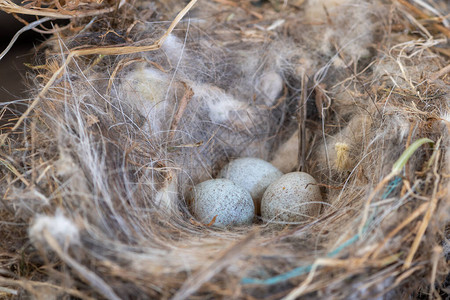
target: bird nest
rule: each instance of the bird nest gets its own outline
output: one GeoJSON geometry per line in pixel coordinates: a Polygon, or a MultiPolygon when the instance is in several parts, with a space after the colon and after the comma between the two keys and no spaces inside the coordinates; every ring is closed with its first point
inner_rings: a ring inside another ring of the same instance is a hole
{"type": "MultiPolygon", "coordinates": [[[[19,6],[8,0],[0,0],[0,9],[8,13],[34,15],[39,19],[24,27],[52,34],[37,50],[37,63],[30,67],[30,98],[13,103],[25,109],[15,118],[2,118],[0,158],[0,237],[0,296],[8,298],[67,299],[230,298],[308,298],[333,299],[441,297],[449,294],[449,195],[450,153],[449,22],[447,1],[367,1],[363,0],[255,1],[214,0],[183,3],[179,1],[29,1],[19,6]],[[284,173],[302,169],[317,180],[323,199],[319,215],[300,222],[273,222],[258,217],[253,225],[221,228],[200,221],[191,214],[187,195],[195,184],[215,177],[226,163],[239,157],[257,157],[269,161],[284,173]],[[66,20],[50,29],[41,25],[48,20],[66,20]]],[[[12,110],[11,104],[3,104],[2,115],[12,110]]]]}

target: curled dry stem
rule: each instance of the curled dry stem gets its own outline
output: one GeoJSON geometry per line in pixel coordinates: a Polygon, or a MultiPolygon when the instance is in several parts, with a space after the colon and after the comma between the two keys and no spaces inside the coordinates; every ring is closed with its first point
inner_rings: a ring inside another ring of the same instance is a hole
{"type": "MultiPolygon", "coordinates": [[[[16,4],[10,0],[0,0],[0,10],[4,11],[7,13],[14,13],[27,15],[47,17],[58,19],[69,19],[85,17],[100,15],[114,11],[117,8],[114,6],[102,9],[90,10],[86,11],[80,10],[79,11],[57,10],[49,8],[43,8],[39,7],[31,8],[27,8],[16,4]]],[[[57,3],[59,1],[54,1],[57,3]]]]}

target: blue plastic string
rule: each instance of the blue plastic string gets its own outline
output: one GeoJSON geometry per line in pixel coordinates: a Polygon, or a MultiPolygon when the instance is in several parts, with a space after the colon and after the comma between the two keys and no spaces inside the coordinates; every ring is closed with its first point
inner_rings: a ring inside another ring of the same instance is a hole
{"type": "Polygon", "coordinates": [[[333,257],[340,253],[342,250],[351,245],[359,239],[359,234],[356,234],[351,238],[346,241],[334,250],[328,253],[327,256],[328,257],[333,257]]]}
{"type": "Polygon", "coordinates": [[[392,180],[391,181],[386,188],[386,189],[382,196],[382,199],[385,199],[389,197],[389,196],[395,189],[400,183],[402,180],[402,178],[398,176],[397,176],[392,180]]]}
{"type": "Polygon", "coordinates": [[[301,266],[282,274],[266,279],[247,278],[243,278],[241,281],[242,284],[254,284],[271,285],[286,281],[292,278],[297,277],[304,274],[309,272],[313,266],[309,265],[307,266],[301,266]]]}
{"type": "MultiPolygon", "coordinates": [[[[289,271],[273,277],[265,279],[250,278],[246,277],[241,279],[241,284],[249,284],[272,285],[277,284],[288,280],[292,278],[300,276],[307,273],[311,271],[313,265],[309,265],[305,266],[301,266],[289,271]]],[[[333,257],[339,254],[343,250],[354,243],[359,240],[360,236],[359,234],[355,234],[355,235],[343,243],[334,250],[328,253],[326,257],[333,257]]],[[[388,184],[382,196],[382,199],[386,199],[395,189],[402,181],[401,177],[397,176],[388,184]]],[[[374,217],[375,213],[373,213],[371,218],[367,221],[363,229],[363,234],[367,229],[369,224],[374,217]]]]}

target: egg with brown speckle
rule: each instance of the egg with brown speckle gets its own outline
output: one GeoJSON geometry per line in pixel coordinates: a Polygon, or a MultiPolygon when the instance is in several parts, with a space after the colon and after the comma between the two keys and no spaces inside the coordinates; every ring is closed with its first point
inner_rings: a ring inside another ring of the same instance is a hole
{"type": "Polygon", "coordinates": [[[319,215],[321,207],[322,201],[320,190],[315,179],[309,174],[302,172],[293,172],[284,175],[276,181],[271,184],[266,190],[262,198],[261,207],[261,214],[264,221],[278,223],[288,223],[292,222],[299,223],[308,222],[313,220],[319,215]]]}
{"type": "Polygon", "coordinates": [[[253,201],[249,192],[228,179],[211,179],[198,184],[193,189],[191,195],[191,209],[194,216],[203,224],[210,224],[217,227],[224,227],[244,225],[250,225],[253,220],[255,212],[253,201]]]}

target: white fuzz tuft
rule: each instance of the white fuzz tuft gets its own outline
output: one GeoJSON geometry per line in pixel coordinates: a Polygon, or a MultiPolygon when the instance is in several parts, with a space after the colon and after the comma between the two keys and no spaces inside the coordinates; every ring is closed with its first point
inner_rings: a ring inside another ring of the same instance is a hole
{"type": "Polygon", "coordinates": [[[58,210],[54,216],[39,215],[35,219],[33,223],[29,229],[29,236],[32,242],[40,244],[46,244],[45,240],[46,241],[44,233],[47,232],[61,245],[67,246],[73,244],[79,243],[79,230],[73,222],[63,215],[62,211],[58,210]]]}
{"type": "Polygon", "coordinates": [[[213,99],[208,103],[209,111],[210,109],[209,115],[211,119],[215,122],[221,123],[227,121],[231,118],[231,113],[237,110],[244,109],[246,105],[237,100],[232,98],[227,95],[223,95],[225,96],[221,99],[213,99]]]}
{"type": "Polygon", "coordinates": [[[170,79],[165,73],[154,68],[142,67],[136,69],[125,77],[122,82],[124,93],[124,98],[135,112],[145,117],[147,120],[152,132],[159,132],[162,128],[162,120],[166,115],[169,103],[166,101],[169,87],[170,79]]]}
{"type": "Polygon", "coordinates": [[[448,128],[450,129],[450,112],[446,111],[444,112],[443,112],[441,116],[440,116],[443,121],[448,128]]]}
{"type": "Polygon", "coordinates": [[[236,99],[222,90],[216,87],[203,85],[198,85],[193,88],[194,94],[206,103],[209,113],[208,112],[209,117],[212,122],[221,124],[233,121],[238,122],[234,125],[242,124],[245,125],[251,125],[251,120],[249,116],[248,106],[247,104],[236,99]]]}
{"type": "Polygon", "coordinates": [[[183,44],[177,37],[172,34],[168,35],[162,46],[162,48],[167,56],[169,60],[172,64],[177,64],[177,63],[180,59],[183,53],[183,49],[184,45],[183,44]]]}
{"type": "Polygon", "coordinates": [[[258,87],[259,91],[263,94],[266,105],[270,106],[274,104],[274,103],[280,95],[283,89],[283,83],[284,85],[283,79],[278,73],[274,72],[267,72],[261,76],[258,87]]]}

